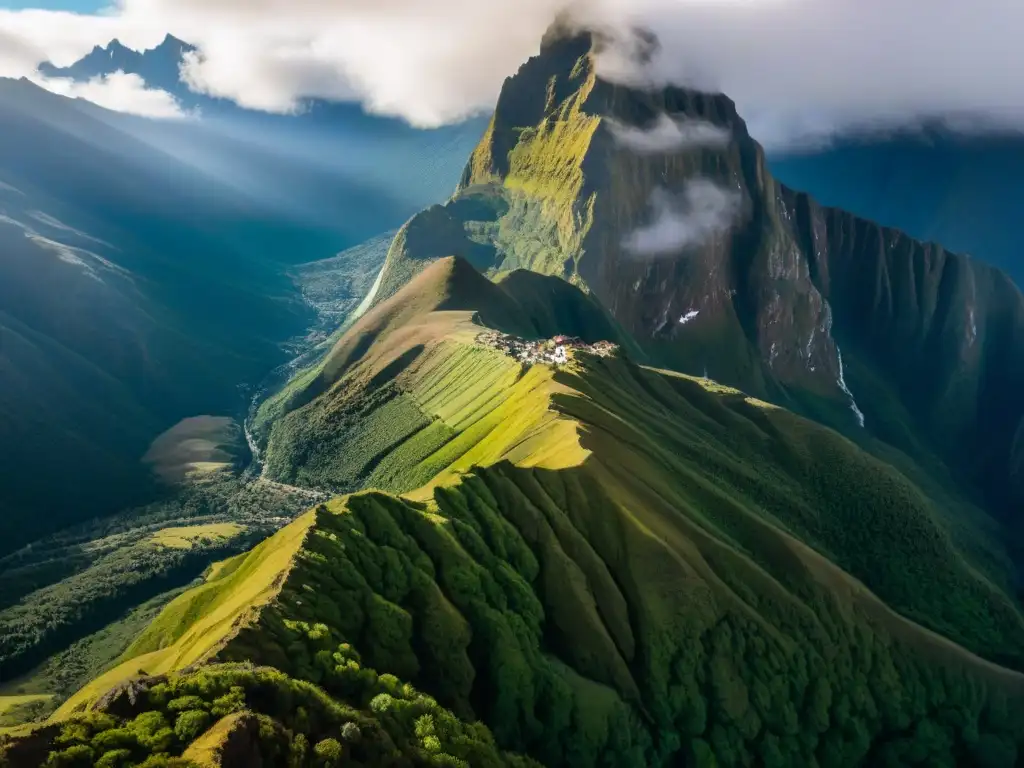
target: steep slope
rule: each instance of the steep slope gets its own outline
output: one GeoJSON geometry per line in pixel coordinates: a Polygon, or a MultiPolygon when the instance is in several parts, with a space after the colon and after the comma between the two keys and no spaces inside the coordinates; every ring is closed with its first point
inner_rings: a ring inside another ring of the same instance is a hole
{"type": "MultiPolygon", "coordinates": [[[[284,358],[279,344],[305,327],[309,312],[270,249],[276,235],[298,232],[272,213],[205,175],[188,169],[64,99],[24,82],[2,81],[0,85],[0,274],[0,367],[0,413],[4,421],[3,476],[0,488],[2,551],[30,540],[36,534],[134,502],[148,489],[147,473],[139,462],[150,440],[183,417],[201,413],[236,413],[242,404],[237,384],[256,380],[284,358]],[[5,514],[9,506],[33,515],[5,514]]],[[[296,248],[312,245],[299,235],[296,248]]],[[[318,235],[316,248],[329,248],[318,235]]]]}
{"type": "Polygon", "coordinates": [[[901,229],[917,239],[940,243],[951,251],[965,253],[1005,270],[1019,286],[1024,280],[1024,239],[1013,222],[1022,202],[1019,181],[1024,171],[1024,142],[1019,135],[959,136],[941,128],[899,135],[869,136],[859,139],[844,140],[815,151],[769,156],[769,164],[775,177],[791,188],[805,191],[824,204],[844,209],[885,225],[901,229]]]}
{"type": "MultiPolygon", "coordinates": [[[[582,346],[561,364],[525,363],[482,341],[485,323],[531,325],[537,315],[517,312],[506,283],[523,278],[543,287],[549,279],[527,273],[492,286],[464,260],[440,259],[349,330],[330,357],[307,420],[340,419],[328,434],[348,431],[344,451],[323,456],[328,465],[364,457],[360,483],[405,493],[366,491],[323,505],[251,553],[220,566],[205,585],[176,599],[126,654],[121,665],[65,704],[58,718],[71,718],[11,747],[40,753],[80,742],[96,760],[113,739],[92,737],[153,711],[166,718],[168,691],[191,694],[200,677],[218,697],[235,687],[233,706],[276,718],[294,735],[312,728],[289,715],[256,672],[239,673],[238,661],[277,668],[277,685],[322,692],[360,708],[355,649],[370,668],[373,696],[387,673],[426,692],[464,722],[480,718],[502,748],[525,752],[548,765],[789,765],[972,764],[1013,766],[1024,741],[1024,675],[991,662],[1024,667],[1024,617],[1005,591],[1011,576],[995,541],[954,528],[926,489],[830,430],[713,382],[639,366],[617,353],[597,354],[582,346]],[[93,702],[113,717],[60,745],[53,738],[81,730],[81,710],[93,702]],[[135,674],[142,676],[108,697],[105,690],[135,674]]],[[[368,707],[411,723],[400,711],[412,688],[368,707]]],[[[592,300],[568,285],[560,298],[585,305],[592,300]]],[[[203,695],[188,708],[210,710],[203,695]]],[[[219,718],[232,708],[213,704],[219,718]]]]}
{"type": "MultiPolygon", "coordinates": [[[[424,319],[434,313],[475,315],[487,326],[528,338],[546,338],[562,332],[588,341],[611,340],[629,346],[633,345],[599,305],[559,280],[529,272],[515,273],[496,285],[487,280],[466,261],[448,257],[412,280],[402,298],[394,297],[360,318],[317,365],[297,377],[278,399],[267,402],[266,408],[284,414],[270,428],[266,453],[266,474],[270,479],[343,493],[358,489],[385,471],[381,451],[425,426],[429,419],[395,389],[391,379],[411,364],[417,355],[429,353],[436,328],[424,319]],[[353,387],[347,373],[373,346],[382,358],[371,367],[361,366],[358,382],[371,381],[372,387],[353,387]],[[422,337],[423,346],[392,356],[392,344],[422,337]]],[[[429,438],[430,428],[417,438],[425,440],[423,450],[446,434],[443,429],[429,438]]],[[[403,491],[420,484],[427,478],[418,473],[410,484],[401,481],[394,489],[403,491]]],[[[481,361],[480,375],[499,375],[488,363],[481,361]]],[[[464,333],[479,333],[480,327],[467,325],[464,333]]]]}
{"type": "MultiPolygon", "coordinates": [[[[462,165],[487,123],[483,118],[472,118],[461,123],[428,130],[415,128],[396,118],[367,113],[360,104],[313,101],[302,105],[299,115],[279,115],[243,109],[231,101],[194,92],[180,79],[184,55],[196,51],[194,47],[169,35],[154,49],[135,51],[114,40],[65,69],[43,64],[41,74],[82,82],[120,72],[139,75],[149,87],[170,92],[193,120],[152,120],[117,114],[116,123],[147,143],[236,187],[241,193],[258,190],[261,197],[306,226],[339,234],[334,250],[356,246],[367,239],[397,227],[422,208],[448,197],[457,183],[462,165]]],[[[285,253],[298,245],[283,239],[280,250],[285,253]]],[[[298,261],[324,257],[325,252],[292,259],[298,261]]]]}
{"type": "Polygon", "coordinates": [[[1024,403],[1018,395],[1024,382],[1024,299],[1003,272],[842,212],[821,208],[808,196],[786,189],[771,177],[762,152],[728,98],[678,89],[644,90],[615,85],[598,77],[592,35],[567,36],[555,29],[539,53],[505,83],[492,122],[466,169],[459,194],[446,208],[429,210],[411,221],[394,241],[378,300],[387,298],[428,260],[454,252],[494,275],[521,267],[561,277],[587,289],[655,361],[672,368],[713,377],[837,427],[866,444],[878,439],[935,469],[936,478],[951,475],[1009,516],[1022,497],[1020,439],[1024,403]]]}

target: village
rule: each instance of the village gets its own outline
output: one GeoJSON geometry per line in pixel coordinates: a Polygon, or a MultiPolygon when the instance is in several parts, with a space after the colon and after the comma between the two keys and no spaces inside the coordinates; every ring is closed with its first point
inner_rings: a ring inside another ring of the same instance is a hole
{"type": "Polygon", "coordinates": [[[527,364],[545,364],[557,366],[566,365],[569,361],[571,352],[580,351],[604,357],[610,357],[616,354],[618,345],[605,341],[588,344],[578,337],[560,335],[544,340],[529,340],[496,331],[486,331],[477,336],[476,343],[499,350],[508,356],[527,364]]]}

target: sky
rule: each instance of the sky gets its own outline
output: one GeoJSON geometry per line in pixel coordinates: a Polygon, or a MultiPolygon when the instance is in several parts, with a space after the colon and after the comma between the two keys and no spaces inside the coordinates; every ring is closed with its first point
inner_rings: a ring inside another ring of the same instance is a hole
{"type": "MultiPolygon", "coordinates": [[[[969,131],[1024,129],[1024,50],[1018,34],[1024,27],[1024,4],[1018,0],[587,0],[187,0],[122,0],[98,13],[92,0],[62,0],[14,9],[0,1],[0,76],[30,76],[43,58],[65,65],[114,37],[135,48],[155,45],[168,31],[200,48],[182,69],[183,79],[196,91],[232,99],[245,107],[287,114],[311,98],[358,100],[373,111],[402,117],[416,126],[437,126],[492,108],[504,78],[537,50],[542,33],[559,14],[567,11],[584,23],[620,30],[639,23],[656,31],[662,47],[647,67],[608,55],[601,68],[604,76],[649,88],[671,83],[728,93],[762,142],[774,146],[797,145],[851,132],[904,127],[938,119],[969,131]]],[[[91,84],[91,98],[109,97],[105,106],[173,117],[175,104],[138,82],[122,79],[91,84]]],[[[41,82],[45,86],[74,92],[75,85],[41,82]]]]}
{"type": "Polygon", "coordinates": [[[36,8],[57,11],[69,11],[79,13],[95,13],[108,4],[102,0],[0,0],[0,9],[15,9],[36,8]]]}

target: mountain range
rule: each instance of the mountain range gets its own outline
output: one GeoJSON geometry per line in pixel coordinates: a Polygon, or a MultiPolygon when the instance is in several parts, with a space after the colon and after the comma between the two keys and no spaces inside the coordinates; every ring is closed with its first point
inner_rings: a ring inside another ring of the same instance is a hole
{"type": "MultiPolygon", "coordinates": [[[[0,415],[5,473],[0,485],[0,553],[6,553],[44,533],[151,499],[160,492],[141,460],[153,439],[180,419],[201,414],[244,415],[250,390],[289,356],[282,345],[304,335],[314,316],[289,273],[295,265],[325,258],[397,226],[422,205],[447,197],[456,183],[461,162],[478,135],[466,126],[426,133],[362,115],[326,135],[319,127],[299,130],[284,117],[269,127],[237,117],[159,121],[117,113],[51,93],[26,80],[0,80],[0,121],[5,139],[0,150],[0,361],[0,415]]],[[[148,78],[176,68],[180,49],[171,43],[141,54],[111,44],[111,55],[87,57],[72,69],[84,77],[134,62],[148,78]]]]}
{"type": "Polygon", "coordinates": [[[838,209],[775,181],[768,161],[728,97],[672,87],[650,92],[602,80],[593,60],[603,38],[554,26],[535,55],[508,79],[451,199],[414,215],[396,233],[367,299],[342,322],[318,359],[264,401],[252,424],[265,480],[334,494],[249,551],[210,567],[200,584],[174,597],[112,663],[40,724],[9,736],[0,754],[10,765],[313,766],[348,765],[1020,766],[1024,750],[1024,614],[1021,591],[1024,299],[1010,277],[992,265],[838,209]]]}

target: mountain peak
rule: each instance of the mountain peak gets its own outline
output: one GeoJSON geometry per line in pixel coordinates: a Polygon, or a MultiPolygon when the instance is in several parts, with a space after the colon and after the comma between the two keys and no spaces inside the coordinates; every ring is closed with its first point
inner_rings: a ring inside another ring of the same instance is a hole
{"type": "Polygon", "coordinates": [[[177,55],[187,52],[195,50],[195,46],[180,39],[168,32],[163,40],[159,45],[151,50],[155,52],[170,52],[177,55]]]}

